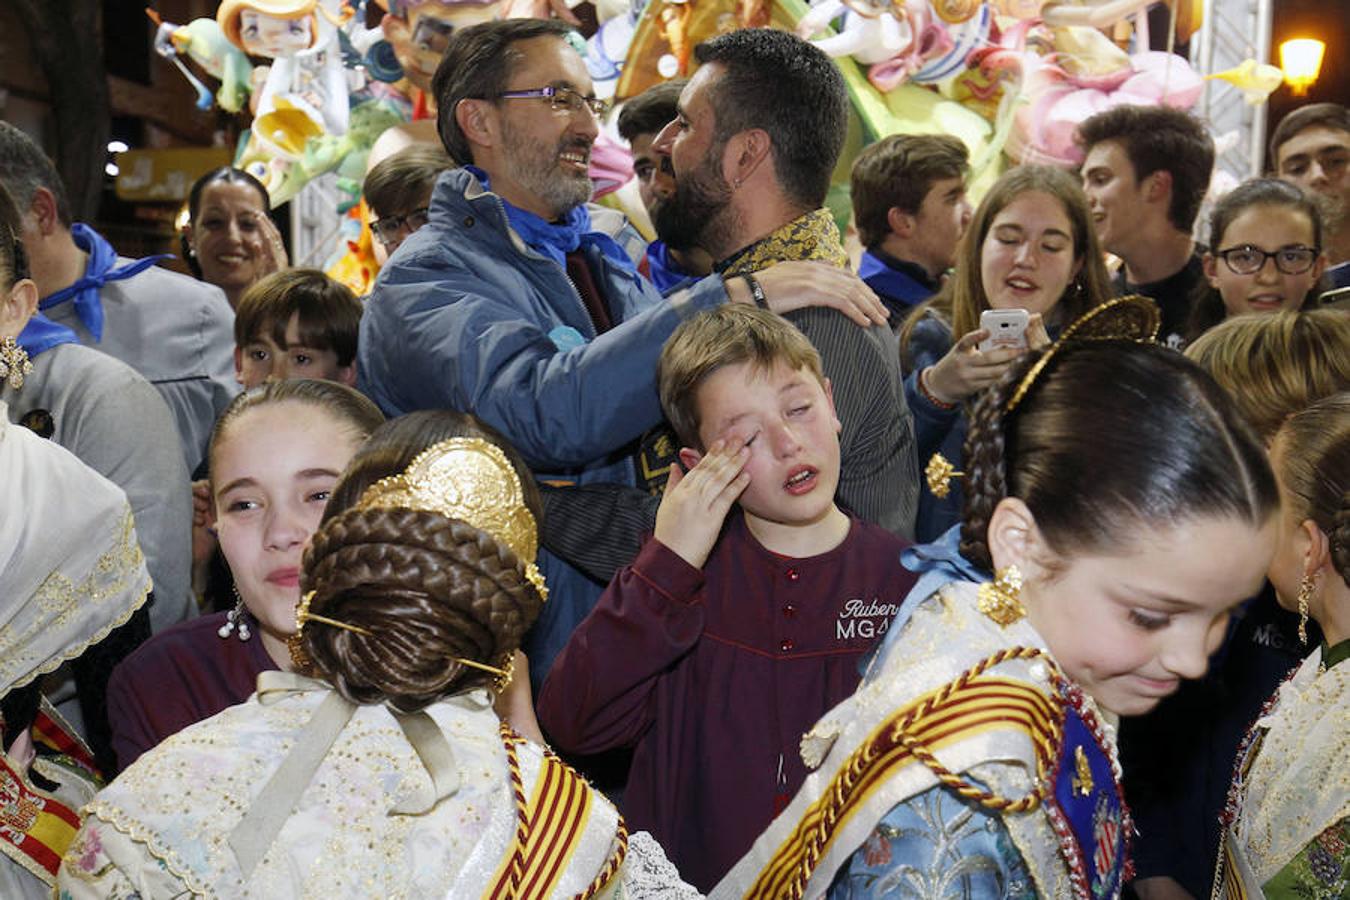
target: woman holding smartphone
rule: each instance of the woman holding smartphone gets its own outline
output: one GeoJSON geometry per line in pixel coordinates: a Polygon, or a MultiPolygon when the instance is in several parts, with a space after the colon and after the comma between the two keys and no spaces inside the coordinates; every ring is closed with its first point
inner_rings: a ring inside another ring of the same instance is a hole
{"type": "MultiPolygon", "coordinates": [[[[934,298],[917,308],[901,330],[900,343],[907,401],[914,414],[919,462],[924,465],[938,451],[959,469],[966,427],[965,404],[984,388],[995,383],[1027,347],[1039,348],[1064,325],[1111,297],[1109,280],[1085,198],[1074,176],[1050,166],[1020,166],[1002,175],[976,210],[959,248],[954,275],[934,298]],[[1008,340],[1021,326],[1023,341],[1008,340]],[[1025,310],[1026,318],[1001,311],[1025,310]]],[[[916,528],[916,541],[933,542],[960,520],[961,502],[959,487],[941,498],[922,492],[916,528]]]]}

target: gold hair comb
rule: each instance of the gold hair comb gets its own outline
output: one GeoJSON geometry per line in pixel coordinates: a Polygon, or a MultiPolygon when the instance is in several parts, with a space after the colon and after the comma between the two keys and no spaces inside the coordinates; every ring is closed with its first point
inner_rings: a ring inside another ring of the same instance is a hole
{"type": "Polygon", "coordinates": [[[1070,324],[1053,344],[1024,375],[1005,406],[1005,412],[1011,412],[1020,404],[1046,367],[1067,344],[1098,340],[1129,340],[1142,343],[1155,342],[1161,323],[1161,313],[1152,299],[1138,294],[1114,299],[1092,309],[1070,324]]]}
{"type": "Polygon", "coordinates": [[[528,581],[536,588],[542,599],[547,599],[547,587],[534,561],[537,553],[537,526],[533,516],[525,504],[523,488],[515,469],[498,446],[480,438],[452,438],[434,445],[417,456],[402,474],[385,478],[368,487],[354,509],[405,508],[430,511],[464,522],[486,533],[512,549],[528,581]]]}

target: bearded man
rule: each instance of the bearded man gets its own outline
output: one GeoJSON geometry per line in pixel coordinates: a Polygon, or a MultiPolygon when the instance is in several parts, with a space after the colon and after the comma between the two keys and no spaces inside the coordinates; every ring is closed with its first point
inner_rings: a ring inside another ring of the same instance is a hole
{"type": "MultiPolygon", "coordinates": [[[[634,453],[639,436],[662,420],[654,372],[662,343],[683,319],[726,302],[756,302],[746,281],[710,276],[664,299],[642,278],[614,235],[594,228],[586,202],[593,191],[587,168],[606,103],[597,99],[575,35],[558,21],[521,19],[479,24],[454,33],[433,81],[441,140],[459,167],[441,175],[432,194],[428,223],[402,243],[381,272],[363,317],[358,355],[362,389],[390,416],[421,409],[453,409],[473,413],[503,433],[545,482],[566,484],[638,482],[634,453]]],[[[782,311],[815,304],[833,305],[860,323],[885,323],[885,309],[863,282],[844,270],[816,262],[793,262],[760,272],[759,282],[769,307],[782,311]]],[[[603,586],[545,553],[540,557],[551,598],[525,645],[533,677],[538,682],[573,628],[597,600],[603,586]]]]}

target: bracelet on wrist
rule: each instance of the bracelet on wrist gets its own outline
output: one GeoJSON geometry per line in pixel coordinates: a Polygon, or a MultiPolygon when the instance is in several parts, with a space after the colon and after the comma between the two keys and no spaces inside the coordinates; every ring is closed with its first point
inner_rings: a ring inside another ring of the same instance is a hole
{"type": "Polygon", "coordinates": [[[926,384],[926,374],[933,367],[929,366],[919,371],[916,377],[916,385],[921,396],[931,404],[941,410],[951,410],[956,408],[957,404],[946,402],[941,400],[933,394],[926,384]]]}
{"type": "Polygon", "coordinates": [[[738,276],[744,280],[751,293],[755,305],[762,309],[768,309],[767,299],[764,290],[758,281],[749,273],[743,273],[738,276]]]}

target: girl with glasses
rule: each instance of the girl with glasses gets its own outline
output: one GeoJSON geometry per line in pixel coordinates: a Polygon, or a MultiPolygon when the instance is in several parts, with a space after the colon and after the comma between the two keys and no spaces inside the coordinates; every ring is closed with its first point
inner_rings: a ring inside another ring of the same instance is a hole
{"type": "Polygon", "coordinates": [[[1323,230],[1319,208],[1297,187],[1276,179],[1255,179],[1242,184],[1220,200],[1210,216],[1210,249],[1203,262],[1208,284],[1194,305],[1189,331],[1188,342],[1226,318],[1244,314],[1296,310],[1315,307],[1315,287],[1328,261],[1321,249],[1323,230]]]}

